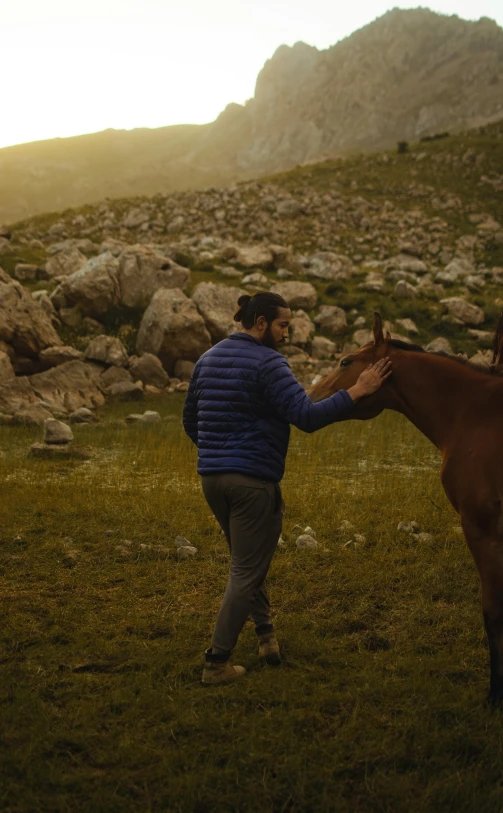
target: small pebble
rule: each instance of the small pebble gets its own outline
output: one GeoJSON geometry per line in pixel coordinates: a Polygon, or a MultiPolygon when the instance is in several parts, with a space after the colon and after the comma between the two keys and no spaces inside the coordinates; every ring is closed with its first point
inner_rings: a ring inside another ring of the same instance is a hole
{"type": "Polygon", "coordinates": [[[351,530],[355,527],[354,526],[351,522],[347,520],[343,520],[340,525],[339,527],[339,531],[345,532],[346,531],[351,530]]]}
{"type": "Polygon", "coordinates": [[[303,530],[303,534],[305,534],[309,535],[313,537],[316,537],[316,534],[313,529],[309,526],[308,526],[303,530]]]}
{"type": "Polygon", "coordinates": [[[192,546],[189,540],[182,536],[178,535],[175,539],[175,547],[178,549],[182,547],[192,547],[192,546]]]}
{"type": "Polygon", "coordinates": [[[281,536],[278,541],[277,546],[281,548],[286,548],[287,546],[286,542],[285,541],[281,536]]]}
{"type": "Polygon", "coordinates": [[[355,543],[364,544],[366,543],[366,536],[362,534],[355,534],[354,537],[354,541],[355,543]]]}

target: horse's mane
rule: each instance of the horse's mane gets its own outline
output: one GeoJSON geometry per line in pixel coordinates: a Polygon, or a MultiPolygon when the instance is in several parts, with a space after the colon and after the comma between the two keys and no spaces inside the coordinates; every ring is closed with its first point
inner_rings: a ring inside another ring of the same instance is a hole
{"type": "MultiPolygon", "coordinates": [[[[489,368],[471,361],[461,356],[452,355],[442,351],[428,353],[428,355],[438,356],[470,368],[489,376],[498,376],[503,377],[503,371],[493,366],[489,368]]],[[[396,339],[390,339],[387,343],[391,346],[403,350],[411,352],[426,353],[427,351],[421,346],[396,339]]]]}

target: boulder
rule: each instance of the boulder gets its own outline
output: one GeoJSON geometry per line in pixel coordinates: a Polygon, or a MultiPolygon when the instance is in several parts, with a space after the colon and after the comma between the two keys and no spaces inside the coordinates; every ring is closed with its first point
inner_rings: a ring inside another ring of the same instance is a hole
{"type": "Polygon", "coordinates": [[[307,314],[303,310],[299,310],[294,313],[290,323],[290,341],[292,345],[303,347],[308,343],[315,331],[315,325],[307,314]]]}
{"type": "Polygon", "coordinates": [[[404,330],[408,333],[414,334],[418,334],[419,330],[413,320],[407,317],[406,318],[398,319],[396,320],[396,324],[400,326],[404,330]]]}
{"type": "Polygon", "coordinates": [[[453,297],[440,300],[441,304],[445,305],[450,316],[461,321],[463,324],[478,325],[485,321],[485,313],[480,307],[468,302],[460,297],[453,297]]]}
{"type": "Polygon", "coordinates": [[[134,381],[140,380],[145,385],[156,387],[161,390],[169,384],[169,378],[160,361],[156,356],[150,353],[145,353],[140,357],[135,359],[129,368],[130,373],[134,381]]]}
{"type": "Polygon", "coordinates": [[[37,425],[42,426],[47,419],[51,419],[53,417],[51,412],[44,406],[40,403],[35,403],[23,407],[14,413],[14,422],[29,425],[37,425]]]}
{"type": "Polygon", "coordinates": [[[289,281],[274,284],[270,292],[278,294],[284,298],[290,308],[299,308],[309,310],[313,309],[316,305],[317,301],[317,292],[315,288],[311,283],[294,281],[289,281]]]}
{"type": "Polygon", "coordinates": [[[142,245],[133,245],[126,248],[119,257],[118,279],[119,283],[119,304],[126,307],[137,308],[146,308],[154,293],[161,288],[171,289],[176,288],[184,290],[187,286],[190,279],[190,271],[176,263],[168,257],[161,255],[142,245]]]}
{"type": "Polygon", "coordinates": [[[52,256],[47,262],[45,266],[46,275],[50,278],[65,276],[69,276],[80,269],[86,264],[87,260],[86,256],[75,247],[65,248],[52,256]]]}
{"type": "Polygon", "coordinates": [[[433,339],[430,343],[426,345],[425,350],[428,352],[442,352],[450,354],[453,354],[453,349],[448,339],[444,337],[438,337],[433,339]]]}
{"type": "Polygon", "coordinates": [[[85,352],[85,360],[97,361],[109,366],[123,367],[127,364],[128,356],[123,344],[118,338],[102,334],[97,336],[91,340],[85,352]]]}
{"type": "Polygon", "coordinates": [[[199,356],[211,347],[211,338],[199,313],[194,302],[186,297],[182,290],[176,289],[161,289],[155,293],[149,306],[144,313],[138,333],[137,342],[137,351],[140,355],[146,352],[156,355],[170,375],[177,359],[197,360],[199,356]]]}
{"type": "Polygon", "coordinates": [[[42,350],[39,356],[41,362],[48,368],[55,367],[57,366],[73,360],[83,360],[83,353],[70,346],[62,346],[54,346],[42,350]]]}
{"type": "Polygon", "coordinates": [[[29,456],[34,458],[45,459],[66,460],[70,459],[87,460],[91,458],[91,454],[87,449],[75,447],[73,444],[63,444],[59,445],[55,444],[35,443],[30,447],[29,456]]]}
{"type": "Polygon", "coordinates": [[[31,387],[28,378],[16,377],[9,356],[0,349],[0,412],[11,415],[32,404],[38,403],[39,399],[36,395],[31,387]]]}
{"type": "Polygon", "coordinates": [[[371,330],[365,329],[361,329],[354,332],[353,337],[353,341],[360,347],[364,345],[369,344],[373,339],[373,334],[371,330]]]}
{"type": "Polygon", "coordinates": [[[34,393],[57,412],[72,412],[81,407],[93,408],[102,406],[105,401],[99,382],[99,376],[101,369],[96,365],[88,364],[77,359],[57,366],[47,371],[30,376],[29,383],[34,393]]]}
{"type": "Polygon", "coordinates": [[[109,397],[121,401],[135,401],[143,399],[143,387],[132,381],[123,380],[112,384],[105,389],[105,394],[109,397]]]}
{"type": "Polygon", "coordinates": [[[11,253],[13,249],[12,248],[11,243],[6,239],[2,237],[0,237],[0,256],[11,253]]]}
{"type": "Polygon", "coordinates": [[[358,288],[368,292],[381,292],[384,290],[385,282],[384,278],[382,274],[376,271],[372,271],[367,273],[366,277],[364,282],[358,284],[358,288]]]}
{"type": "Polygon", "coordinates": [[[343,309],[337,306],[329,305],[322,305],[320,308],[319,313],[315,316],[314,323],[320,328],[335,336],[345,332],[347,325],[346,315],[343,309]]]}
{"type": "Polygon", "coordinates": [[[21,282],[28,281],[35,281],[37,278],[38,266],[34,264],[18,263],[14,269],[14,276],[17,280],[21,282]]]}
{"type": "Polygon", "coordinates": [[[336,350],[336,344],[325,337],[317,336],[312,339],[311,354],[313,358],[321,360],[332,358],[336,350]]]}
{"type": "Polygon", "coordinates": [[[19,283],[13,280],[4,272],[0,268],[0,340],[11,346],[17,354],[35,359],[44,348],[60,344],[60,339],[45,311],[19,283]]]}
{"type": "Polygon", "coordinates": [[[396,269],[405,272],[424,274],[428,271],[428,267],[426,263],[419,259],[415,256],[402,253],[387,261],[386,266],[386,270],[396,269]]]}
{"type": "Polygon", "coordinates": [[[189,382],[193,372],[195,366],[194,362],[188,360],[180,359],[175,362],[174,369],[174,376],[182,382],[182,383],[189,382]]]}
{"type": "Polygon", "coordinates": [[[60,284],[61,294],[69,304],[78,305],[82,313],[89,316],[98,317],[107,313],[112,307],[117,305],[120,299],[118,275],[119,261],[109,251],[88,260],[82,268],[72,274],[60,284]]]}
{"type": "Polygon", "coordinates": [[[52,417],[44,421],[44,431],[43,442],[46,444],[66,444],[71,442],[74,438],[72,431],[68,425],[52,417]]]}
{"type": "Polygon", "coordinates": [[[242,280],[242,284],[256,289],[257,290],[262,290],[270,288],[271,283],[267,276],[261,272],[255,272],[246,275],[242,280]]]}
{"type": "Polygon", "coordinates": [[[231,286],[209,282],[202,282],[195,287],[191,297],[203,319],[212,339],[219,341],[239,328],[233,318],[239,307],[237,303],[239,297],[246,292],[238,288],[231,286]]]}
{"type": "Polygon", "coordinates": [[[352,262],[347,256],[338,254],[331,252],[319,252],[309,257],[309,266],[305,271],[305,275],[315,278],[325,280],[346,280],[350,278],[352,267],[352,262]]]}
{"type": "Polygon", "coordinates": [[[285,199],[287,200],[280,201],[277,205],[276,210],[280,218],[285,219],[289,219],[294,218],[298,216],[302,213],[302,206],[299,202],[294,199],[285,199]]]}
{"type": "Polygon", "coordinates": [[[134,383],[130,372],[123,367],[111,366],[109,368],[103,371],[100,377],[100,383],[103,388],[106,388],[120,381],[126,381],[134,383]]]}
{"type": "Polygon", "coordinates": [[[254,268],[270,269],[273,265],[274,257],[272,252],[268,247],[257,245],[259,246],[243,246],[238,248],[233,261],[237,265],[245,269],[254,268]]]}
{"type": "Polygon", "coordinates": [[[411,299],[415,297],[416,291],[415,287],[408,282],[404,280],[399,280],[396,284],[392,295],[396,298],[411,299]]]}

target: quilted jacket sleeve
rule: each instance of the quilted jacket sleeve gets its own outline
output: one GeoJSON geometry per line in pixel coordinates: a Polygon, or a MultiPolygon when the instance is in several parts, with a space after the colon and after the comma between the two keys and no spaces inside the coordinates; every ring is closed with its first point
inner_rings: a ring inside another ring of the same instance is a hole
{"type": "Polygon", "coordinates": [[[268,359],[261,371],[261,380],[266,398],[280,416],[304,432],[311,433],[347,416],[353,405],[351,397],[346,390],[341,390],[330,397],[317,403],[313,403],[303,388],[293,375],[285,358],[279,354],[268,359]]]}
{"type": "Polygon", "coordinates": [[[198,373],[198,364],[196,364],[190,380],[183,411],[183,426],[186,433],[197,446],[198,440],[198,428],[197,397],[196,388],[198,373]]]}

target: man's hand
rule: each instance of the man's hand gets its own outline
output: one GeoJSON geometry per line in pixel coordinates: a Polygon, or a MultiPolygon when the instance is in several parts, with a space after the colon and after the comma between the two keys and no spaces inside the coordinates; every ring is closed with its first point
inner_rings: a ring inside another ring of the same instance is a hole
{"type": "Polygon", "coordinates": [[[392,373],[391,366],[391,360],[387,357],[372,365],[371,364],[361,373],[355,385],[347,390],[353,401],[371,394],[377,391],[383,383],[392,373]]]}

